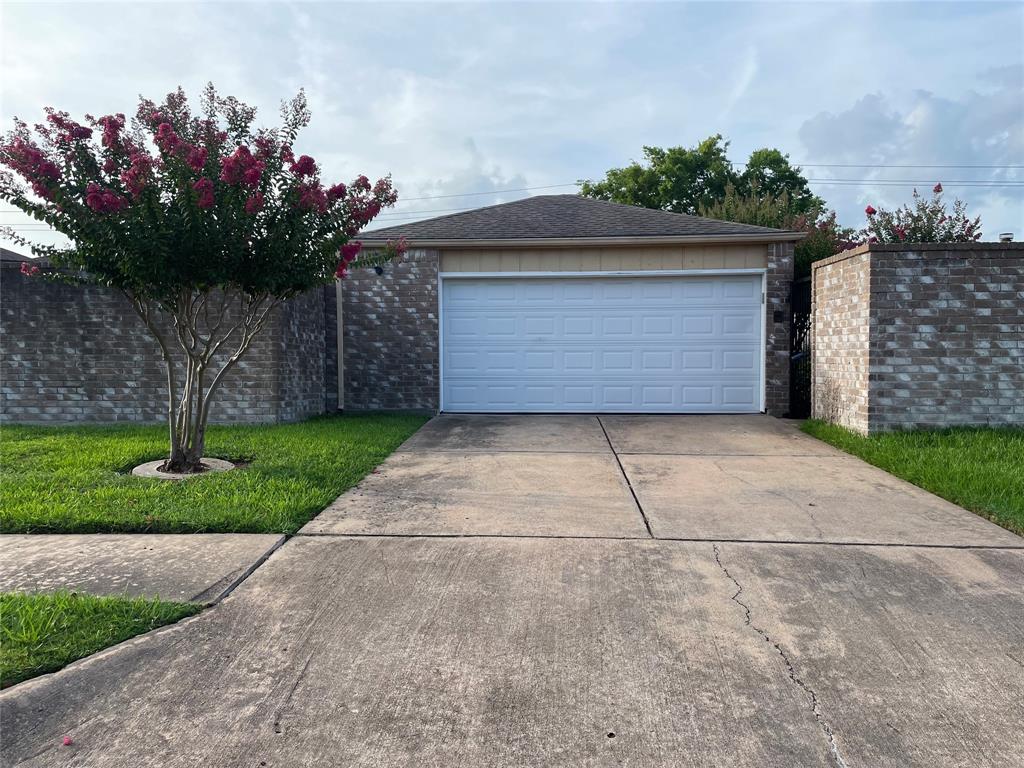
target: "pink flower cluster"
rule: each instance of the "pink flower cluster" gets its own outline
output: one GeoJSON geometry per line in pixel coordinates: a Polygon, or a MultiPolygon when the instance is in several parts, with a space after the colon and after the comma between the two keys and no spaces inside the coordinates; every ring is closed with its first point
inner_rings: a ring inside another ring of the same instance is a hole
{"type": "Polygon", "coordinates": [[[181,145],[182,141],[174,129],[169,123],[163,122],[158,125],[154,140],[158,147],[166,154],[171,154],[181,145]]]}
{"type": "Polygon", "coordinates": [[[396,240],[390,240],[386,241],[385,248],[393,253],[395,257],[399,257],[407,251],[409,247],[409,242],[405,236],[401,236],[396,240]]]}
{"type": "Polygon", "coordinates": [[[116,212],[128,205],[128,201],[123,197],[112,190],[102,187],[95,183],[91,182],[87,185],[86,192],[86,205],[95,212],[102,213],[116,212]]]}
{"type": "Polygon", "coordinates": [[[215,200],[213,192],[214,188],[213,182],[208,178],[203,177],[193,184],[193,189],[198,193],[197,206],[202,209],[206,209],[210,208],[215,204],[215,200]]]}
{"type": "Polygon", "coordinates": [[[342,246],[340,251],[341,259],[337,267],[335,274],[336,277],[342,279],[348,276],[348,267],[362,249],[362,243],[358,241],[351,241],[342,246]]]}
{"type": "Polygon", "coordinates": [[[130,167],[119,176],[121,180],[134,198],[138,199],[150,177],[153,165],[153,160],[147,153],[137,149],[130,156],[130,167]]]}
{"type": "Polygon", "coordinates": [[[329,204],[328,197],[322,186],[316,183],[308,182],[310,183],[301,183],[298,187],[299,194],[297,208],[304,210],[315,210],[321,213],[326,212],[329,204]]]}
{"type": "Polygon", "coordinates": [[[232,155],[221,160],[221,167],[220,180],[226,183],[235,185],[244,183],[247,187],[258,187],[265,163],[255,158],[246,146],[239,146],[232,155]]]}
{"type": "Polygon", "coordinates": [[[40,268],[37,266],[28,262],[22,262],[20,266],[20,271],[23,275],[32,277],[40,274],[40,268]]]}
{"type": "Polygon", "coordinates": [[[119,113],[115,115],[109,115],[101,117],[97,121],[103,130],[102,135],[102,146],[109,148],[116,148],[120,143],[120,133],[123,129],[125,124],[125,116],[119,113]]]}
{"type": "Polygon", "coordinates": [[[245,205],[245,212],[250,215],[254,214],[263,209],[265,203],[265,199],[263,193],[256,192],[247,199],[245,205]]]}
{"type": "Polygon", "coordinates": [[[317,172],[317,167],[313,158],[307,155],[302,155],[296,161],[291,164],[291,169],[294,174],[299,177],[308,176],[314,176],[317,172]]]}
{"type": "Polygon", "coordinates": [[[5,163],[29,182],[36,194],[45,199],[50,199],[52,195],[52,188],[61,176],[60,171],[56,164],[49,160],[41,150],[30,142],[16,136],[11,142],[0,148],[5,163]]]}
{"type": "Polygon", "coordinates": [[[92,136],[93,130],[70,119],[67,113],[50,111],[47,115],[47,120],[62,132],[57,138],[62,142],[68,142],[81,139],[88,139],[92,136]]]}
{"type": "Polygon", "coordinates": [[[185,161],[190,168],[197,173],[202,171],[207,161],[208,155],[207,149],[200,147],[190,146],[185,157],[185,161]]]}

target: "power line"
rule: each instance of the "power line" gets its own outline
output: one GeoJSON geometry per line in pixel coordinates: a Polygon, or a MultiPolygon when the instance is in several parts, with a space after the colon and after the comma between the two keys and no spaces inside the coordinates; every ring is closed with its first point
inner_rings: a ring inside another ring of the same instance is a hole
{"type": "MultiPolygon", "coordinates": [[[[794,166],[826,168],[870,168],[935,169],[1024,169],[1024,165],[987,165],[957,164],[936,164],[932,165],[918,164],[825,164],[803,163],[790,163],[794,166]]],[[[733,165],[744,166],[748,163],[733,163],[733,165]]]]}

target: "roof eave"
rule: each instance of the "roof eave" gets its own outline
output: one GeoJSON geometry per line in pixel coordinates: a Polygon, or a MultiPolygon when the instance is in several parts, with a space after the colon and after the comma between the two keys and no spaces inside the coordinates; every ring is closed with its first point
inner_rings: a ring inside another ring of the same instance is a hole
{"type": "MultiPolygon", "coordinates": [[[[803,239],[806,233],[781,231],[774,233],[711,235],[588,237],[537,238],[472,239],[412,238],[409,245],[414,248],[467,248],[490,247],[558,247],[588,245],[600,246],[631,245],[665,245],[791,242],[803,239]]],[[[374,238],[374,232],[368,232],[358,238],[367,247],[383,245],[396,235],[374,238]]]]}

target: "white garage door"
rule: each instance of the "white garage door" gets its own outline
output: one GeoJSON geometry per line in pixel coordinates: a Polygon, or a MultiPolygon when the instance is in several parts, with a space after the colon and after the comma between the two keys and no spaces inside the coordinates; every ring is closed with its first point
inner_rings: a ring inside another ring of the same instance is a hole
{"type": "Polygon", "coordinates": [[[757,412],[761,406],[762,318],[761,275],[583,278],[444,278],[442,286],[442,410],[458,412],[757,412]]]}

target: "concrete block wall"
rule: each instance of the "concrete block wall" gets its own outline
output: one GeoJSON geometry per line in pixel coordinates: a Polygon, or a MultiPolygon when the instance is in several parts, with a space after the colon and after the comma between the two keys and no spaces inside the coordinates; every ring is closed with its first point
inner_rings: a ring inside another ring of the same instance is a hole
{"type": "Polygon", "coordinates": [[[967,244],[865,245],[815,264],[812,278],[814,307],[812,400],[815,415],[868,434],[893,429],[977,425],[1024,425],[1024,243],[971,243],[967,244]]]}
{"type": "MultiPolygon", "coordinates": [[[[166,419],[166,376],[159,348],[125,298],[115,291],[97,286],[70,285],[20,274],[20,262],[0,262],[0,423],[67,423],[160,422],[166,419]]],[[[324,291],[315,291],[280,309],[240,363],[229,373],[211,408],[212,423],[267,423],[300,419],[325,410],[324,291]]]]}

